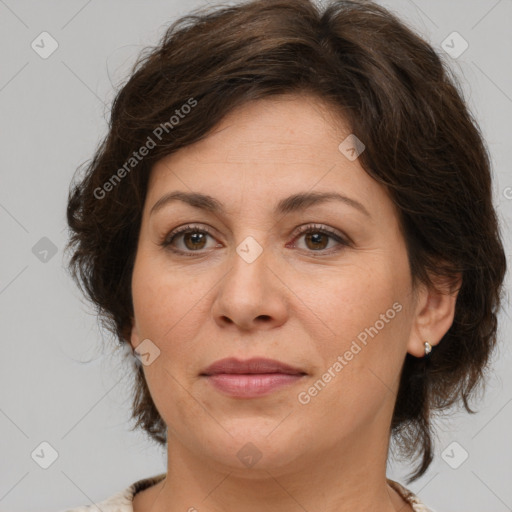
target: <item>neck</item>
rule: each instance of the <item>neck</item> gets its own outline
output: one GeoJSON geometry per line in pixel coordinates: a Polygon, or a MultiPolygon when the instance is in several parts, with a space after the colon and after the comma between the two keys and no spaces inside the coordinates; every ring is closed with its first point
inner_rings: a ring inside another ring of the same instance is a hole
{"type": "Polygon", "coordinates": [[[304,454],[285,466],[263,464],[263,459],[251,468],[227,467],[197,456],[188,450],[173,437],[168,440],[168,466],[167,477],[147,494],[144,506],[138,494],[134,502],[134,512],[176,512],[180,511],[199,512],[222,512],[234,510],[241,512],[316,510],[328,512],[361,512],[369,510],[384,512],[407,511],[412,510],[386,482],[386,464],[389,439],[372,435],[359,435],[357,439],[350,439],[343,444],[312,456],[304,454]]]}

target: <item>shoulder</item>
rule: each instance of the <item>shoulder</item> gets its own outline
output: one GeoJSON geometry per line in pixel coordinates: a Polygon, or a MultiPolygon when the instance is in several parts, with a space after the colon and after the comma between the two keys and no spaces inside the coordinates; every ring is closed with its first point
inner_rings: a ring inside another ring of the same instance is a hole
{"type": "Polygon", "coordinates": [[[123,491],[119,492],[104,500],[96,503],[59,511],[60,512],[133,512],[132,501],[133,496],[132,485],[123,491]]]}
{"type": "Polygon", "coordinates": [[[139,492],[159,482],[165,477],[166,473],[142,479],[135,482],[123,490],[116,493],[104,500],[96,503],[58,511],[59,512],[133,512],[133,498],[137,492],[139,492]]]}
{"type": "Polygon", "coordinates": [[[436,512],[431,508],[427,507],[414,493],[402,485],[398,482],[388,479],[387,480],[388,484],[394,488],[402,497],[405,501],[411,505],[414,512],[436,512]]]}

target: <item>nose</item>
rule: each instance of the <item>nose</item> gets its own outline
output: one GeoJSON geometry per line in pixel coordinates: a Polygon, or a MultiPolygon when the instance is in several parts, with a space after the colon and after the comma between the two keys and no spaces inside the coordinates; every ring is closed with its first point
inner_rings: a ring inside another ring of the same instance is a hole
{"type": "Polygon", "coordinates": [[[238,252],[234,251],[230,262],[230,269],[220,281],[212,308],[215,321],[220,327],[225,328],[235,325],[239,330],[268,329],[278,327],[285,322],[288,314],[287,288],[279,276],[279,269],[272,258],[269,250],[265,250],[252,262],[243,258],[238,252]]]}

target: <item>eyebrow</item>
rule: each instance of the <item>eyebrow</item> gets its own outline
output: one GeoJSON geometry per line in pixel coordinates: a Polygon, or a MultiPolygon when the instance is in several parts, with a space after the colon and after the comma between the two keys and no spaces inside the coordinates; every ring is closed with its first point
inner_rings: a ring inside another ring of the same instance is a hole
{"type": "MultiPolygon", "coordinates": [[[[292,195],[279,201],[274,210],[274,214],[287,214],[292,212],[304,210],[311,206],[334,200],[339,201],[356,209],[370,218],[370,214],[364,205],[354,199],[338,193],[332,192],[305,192],[292,195]]],[[[225,210],[222,204],[216,199],[211,196],[195,192],[190,192],[174,191],[163,196],[154,204],[150,211],[150,215],[160,210],[165,206],[175,201],[181,201],[190,205],[190,206],[218,214],[224,214],[225,210]]]]}

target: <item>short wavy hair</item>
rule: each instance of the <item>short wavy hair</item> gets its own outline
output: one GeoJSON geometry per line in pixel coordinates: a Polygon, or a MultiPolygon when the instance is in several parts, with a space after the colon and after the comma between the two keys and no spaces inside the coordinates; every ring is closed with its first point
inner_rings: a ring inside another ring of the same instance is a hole
{"type": "MultiPolygon", "coordinates": [[[[434,284],[433,276],[441,276],[455,282],[457,274],[462,276],[453,323],[429,358],[405,356],[390,430],[402,456],[419,462],[408,483],[423,475],[433,459],[432,415],[462,400],[467,411],[474,414],[467,401],[484,381],[497,338],[497,322],[506,263],[496,212],[493,206],[490,160],[481,132],[468,108],[456,76],[432,47],[394,14],[371,1],[334,0],[322,8],[311,0],[257,0],[196,10],[169,25],[157,46],[144,48],[112,103],[108,132],[80,177],[70,185],[67,209],[70,239],[66,250],[73,252],[67,268],[86,296],[94,303],[103,325],[123,344],[128,343],[134,313],[131,292],[131,278],[149,176],[155,161],[207,136],[225,115],[245,102],[287,93],[307,93],[322,99],[366,146],[358,160],[366,172],[385,187],[398,210],[414,283],[434,284]]],[[[166,426],[155,406],[139,364],[135,371],[132,418],[155,442],[165,445],[167,438],[166,426]]]]}

